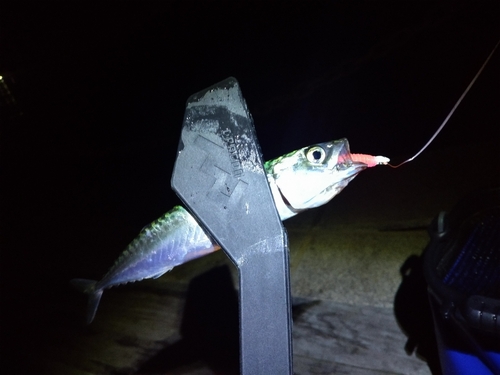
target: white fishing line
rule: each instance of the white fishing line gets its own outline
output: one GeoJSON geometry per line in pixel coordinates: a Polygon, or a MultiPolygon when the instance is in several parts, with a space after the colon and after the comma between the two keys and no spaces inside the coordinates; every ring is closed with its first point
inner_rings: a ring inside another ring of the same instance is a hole
{"type": "Polygon", "coordinates": [[[393,168],[397,168],[404,164],[413,160],[421,154],[432,142],[441,131],[447,123],[459,105],[471,88],[484,69],[490,59],[494,53],[500,43],[500,40],[499,40],[488,57],[487,58],[468,86],[460,97],[443,122],[437,130],[429,140],[415,155],[399,164],[394,166],[388,163],[386,164],[393,168]]]}

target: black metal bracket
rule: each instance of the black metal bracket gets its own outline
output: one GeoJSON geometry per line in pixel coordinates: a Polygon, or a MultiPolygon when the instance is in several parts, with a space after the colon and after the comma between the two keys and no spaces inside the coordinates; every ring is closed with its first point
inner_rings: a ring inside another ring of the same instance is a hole
{"type": "Polygon", "coordinates": [[[287,235],[277,212],[264,168],[261,154],[252,120],[236,79],[229,78],[191,96],[187,103],[177,157],[172,178],[172,187],[206,231],[215,239],[239,270],[241,374],[292,374],[291,310],[287,235]]]}

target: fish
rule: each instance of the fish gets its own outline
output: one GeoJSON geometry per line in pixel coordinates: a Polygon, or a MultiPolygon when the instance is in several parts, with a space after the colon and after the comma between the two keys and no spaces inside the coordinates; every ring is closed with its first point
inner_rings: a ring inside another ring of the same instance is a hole
{"type": "MultiPolygon", "coordinates": [[[[104,290],[119,285],[151,278],[158,278],[175,267],[192,260],[211,253],[221,248],[204,230],[190,213],[182,206],[175,207],[142,229],[139,234],[126,248],[100,281],[85,279],[72,279],[71,284],[89,296],[87,308],[87,325],[93,321],[104,290]]],[[[382,156],[375,156],[360,154],[351,154],[347,138],[336,140],[305,147],[264,163],[264,167],[277,211],[282,221],[294,216],[303,211],[324,205],[344,189],[362,170],[377,165],[388,164],[389,159],[382,156]]]]}

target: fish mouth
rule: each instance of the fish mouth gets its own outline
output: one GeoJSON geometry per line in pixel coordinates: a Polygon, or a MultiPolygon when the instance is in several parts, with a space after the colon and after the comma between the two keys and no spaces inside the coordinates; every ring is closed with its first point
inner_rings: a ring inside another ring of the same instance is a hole
{"type": "Polygon", "coordinates": [[[344,188],[363,170],[367,169],[367,165],[363,163],[359,162],[353,162],[348,166],[343,168],[343,170],[339,170],[343,173],[344,177],[336,183],[330,186],[323,191],[324,192],[332,188],[336,188],[338,194],[343,188],[344,188]]]}
{"type": "Polygon", "coordinates": [[[361,162],[352,162],[349,166],[345,168],[345,171],[346,175],[344,179],[351,179],[357,175],[359,173],[369,167],[365,164],[361,162]]]}
{"type": "MultiPolygon", "coordinates": [[[[312,201],[317,201],[312,207],[320,206],[326,203],[332,199],[342,191],[360,172],[364,170],[368,167],[366,164],[359,162],[351,162],[347,164],[337,164],[333,171],[332,175],[340,174],[340,176],[337,176],[338,180],[331,184],[326,187],[315,197],[311,199],[308,203],[312,203],[312,201]]],[[[299,209],[294,209],[298,212],[302,211],[299,209]]]]}

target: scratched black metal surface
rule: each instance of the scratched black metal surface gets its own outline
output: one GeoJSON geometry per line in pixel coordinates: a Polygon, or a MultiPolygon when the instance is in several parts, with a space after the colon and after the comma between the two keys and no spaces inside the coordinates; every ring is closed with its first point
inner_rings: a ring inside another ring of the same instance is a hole
{"type": "Polygon", "coordinates": [[[178,155],[172,179],[172,187],[189,208],[216,238],[224,249],[235,248],[228,252],[235,264],[244,263],[246,249],[261,241],[276,237],[279,245],[280,237],[284,237],[284,231],[274,205],[262,164],[261,152],[257,143],[253,123],[236,80],[231,78],[189,97],[187,104],[178,155]]]}
{"type": "Polygon", "coordinates": [[[243,374],[292,373],[289,263],[286,233],[278,215],[263,166],[263,162],[252,119],[235,78],[229,78],[190,97],[187,103],[178,154],[172,178],[172,187],[205,228],[222,247],[238,268],[240,285],[240,321],[241,369],[243,374]]]}

